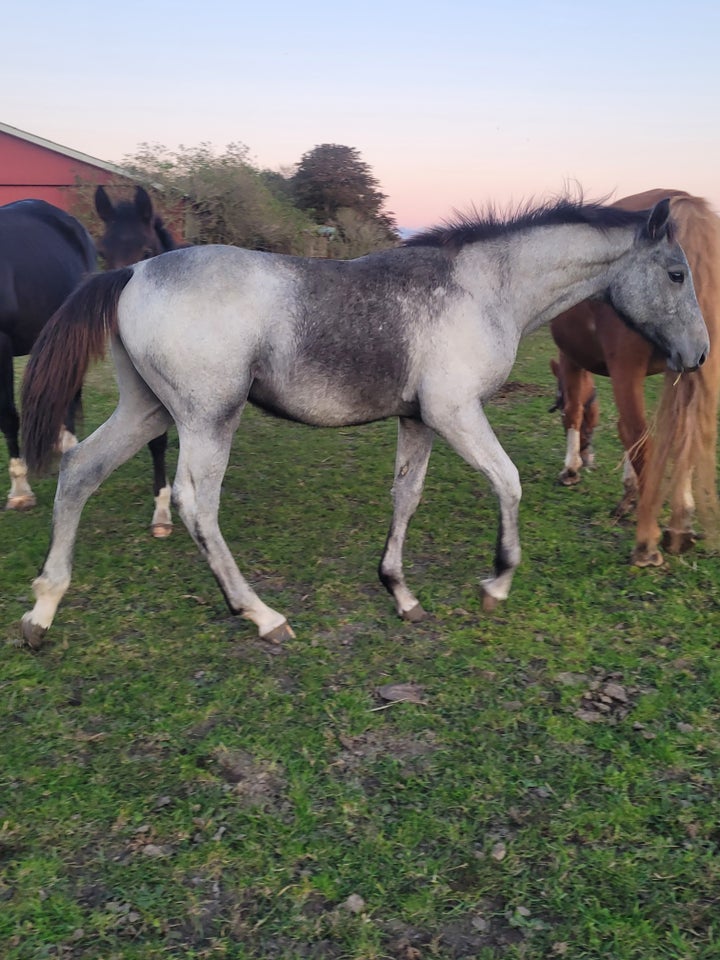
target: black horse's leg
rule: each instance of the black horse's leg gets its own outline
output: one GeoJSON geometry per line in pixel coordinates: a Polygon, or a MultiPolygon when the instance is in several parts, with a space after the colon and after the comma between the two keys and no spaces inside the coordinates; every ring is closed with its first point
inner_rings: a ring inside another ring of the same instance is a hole
{"type": "Polygon", "coordinates": [[[14,376],[12,343],[6,334],[0,332],[0,429],[5,436],[9,457],[9,470],[11,485],[6,505],[7,509],[24,510],[35,506],[36,499],[27,481],[27,468],[20,454],[19,437],[19,418],[14,398],[14,376]]]}
{"type": "Polygon", "coordinates": [[[408,526],[420,500],[434,436],[433,431],[422,422],[400,417],[399,422],[394,481],[392,490],[393,506],[393,517],[379,566],[380,580],[394,598],[399,617],[411,621],[419,621],[426,613],[406,584],[403,571],[403,546],[408,526]]]}
{"type": "Polygon", "coordinates": [[[64,424],[57,442],[57,448],[60,453],[63,453],[75,446],[78,442],[76,434],[76,421],[82,414],[82,388],[80,388],[72,400],[66,413],[64,424]]]}
{"type": "Polygon", "coordinates": [[[168,444],[168,436],[166,432],[147,443],[153,462],[153,488],[155,507],[151,525],[152,535],[157,538],[167,538],[172,532],[173,526],[170,508],[171,498],[171,488],[167,481],[166,462],[166,452],[168,444]]]}

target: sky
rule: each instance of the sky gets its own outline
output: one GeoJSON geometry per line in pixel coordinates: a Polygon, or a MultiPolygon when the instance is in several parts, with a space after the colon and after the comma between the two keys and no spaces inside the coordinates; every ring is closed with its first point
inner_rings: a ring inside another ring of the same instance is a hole
{"type": "Polygon", "coordinates": [[[432,226],[458,213],[489,206],[506,211],[522,203],[581,189],[586,199],[617,198],[656,187],[683,189],[706,198],[720,211],[720,3],[716,0],[536,0],[366,0],[362,3],[284,0],[126,0],[116,5],[87,0],[23,0],[5,14],[0,72],[0,122],[106,161],[121,163],[147,142],[173,149],[210,144],[221,154],[229,143],[243,143],[256,166],[285,171],[320,143],[338,143],[355,148],[370,167],[399,226],[409,230],[432,226]]]}

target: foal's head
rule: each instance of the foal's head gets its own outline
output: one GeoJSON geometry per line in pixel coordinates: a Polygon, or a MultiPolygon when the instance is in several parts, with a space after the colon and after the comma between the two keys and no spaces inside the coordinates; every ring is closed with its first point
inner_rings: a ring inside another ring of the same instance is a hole
{"type": "Polygon", "coordinates": [[[126,266],[175,248],[175,244],[159,215],[155,214],[150,196],[142,186],[136,186],[134,201],[121,201],[114,205],[103,186],[98,186],[95,195],[96,211],[105,224],[105,232],[98,244],[98,248],[109,269],[126,266]]]}

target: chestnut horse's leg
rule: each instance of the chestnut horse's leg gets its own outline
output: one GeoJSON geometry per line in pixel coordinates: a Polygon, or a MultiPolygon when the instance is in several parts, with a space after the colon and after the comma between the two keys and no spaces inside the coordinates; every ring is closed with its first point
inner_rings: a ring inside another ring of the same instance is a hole
{"type": "Polygon", "coordinates": [[[670,500],[670,508],[671,512],[669,526],[663,531],[662,546],[671,554],[682,554],[693,548],[699,538],[692,528],[692,523],[695,511],[695,503],[692,491],[692,469],[688,469],[682,476],[682,480],[674,485],[670,500]]]}
{"type": "Polygon", "coordinates": [[[434,436],[433,431],[422,422],[399,417],[398,426],[398,439],[395,466],[395,477],[392,490],[393,508],[393,517],[379,567],[380,580],[394,598],[399,617],[409,621],[419,621],[425,614],[421,604],[407,586],[404,578],[402,557],[404,540],[409,523],[420,501],[434,436]]]}
{"type": "MultiPolygon", "coordinates": [[[[637,481],[637,503],[642,503],[646,467],[651,450],[651,443],[647,429],[644,384],[651,367],[653,347],[646,341],[634,333],[631,338],[617,317],[612,322],[604,324],[602,332],[603,344],[615,402],[618,413],[618,433],[637,481]]],[[[639,509],[635,543],[630,560],[636,566],[659,566],[663,561],[659,546],[661,532],[655,515],[639,509]]],[[[618,515],[628,511],[628,505],[635,496],[635,486],[629,471],[624,473],[625,494],[616,511],[618,515]]]]}
{"type": "Polygon", "coordinates": [[[583,440],[585,413],[583,394],[584,376],[591,376],[560,350],[558,361],[551,360],[551,368],[558,382],[558,396],[562,398],[563,423],[566,435],[566,455],[563,469],[558,476],[559,483],[566,486],[574,485],[580,482],[580,472],[586,457],[590,460],[589,440],[585,445],[585,458],[583,454],[583,440]]]}

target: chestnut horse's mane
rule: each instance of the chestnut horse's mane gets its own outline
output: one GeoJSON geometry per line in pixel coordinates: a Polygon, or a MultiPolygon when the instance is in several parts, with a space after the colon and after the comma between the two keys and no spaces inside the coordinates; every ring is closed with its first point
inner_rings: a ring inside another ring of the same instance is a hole
{"type": "MultiPolygon", "coordinates": [[[[676,236],[686,255],[693,275],[698,299],[708,329],[711,348],[705,364],[695,372],[679,377],[668,370],[656,415],[652,453],[646,468],[646,489],[638,508],[646,518],[657,516],[665,500],[680,504],[685,493],[683,479],[690,471],[693,476],[692,490],[696,508],[706,539],[717,544],[720,533],[720,508],[718,502],[716,474],[718,398],[720,394],[720,220],[705,200],[680,191],[654,190],[631,199],[642,208],[665,196],[671,197],[671,215],[675,224],[676,236]]],[[[644,518],[639,512],[638,523],[644,518]]]]}

